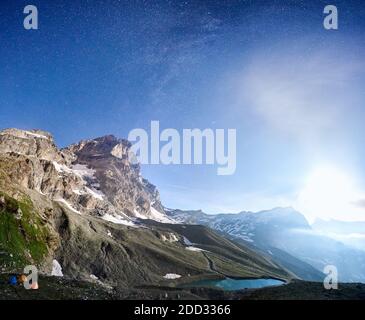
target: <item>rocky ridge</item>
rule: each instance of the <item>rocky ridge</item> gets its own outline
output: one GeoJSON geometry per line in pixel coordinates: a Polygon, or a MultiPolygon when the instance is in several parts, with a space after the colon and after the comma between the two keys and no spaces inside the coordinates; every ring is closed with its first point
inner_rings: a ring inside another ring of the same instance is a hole
{"type": "Polygon", "coordinates": [[[56,147],[52,135],[46,132],[38,130],[28,131],[13,129],[8,129],[0,132],[0,151],[3,167],[6,163],[6,173],[12,182],[28,190],[33,190],[58,202],[76,212],[109,218],[127,222],[131,222],[131,218],[149,218],[161,221],[172,221],[165,216],[157,188],[141,176],[139,164],[131,164],[129,157],[130,142],[110,136],[84,141],[61,150],[56,147]]]}

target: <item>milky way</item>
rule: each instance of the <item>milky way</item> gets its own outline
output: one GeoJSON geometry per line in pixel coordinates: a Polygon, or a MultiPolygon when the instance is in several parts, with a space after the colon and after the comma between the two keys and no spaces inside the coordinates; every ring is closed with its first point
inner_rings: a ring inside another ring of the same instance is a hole
{"type": "Polygon", "coordinates": [[[23,25],[25,0],[2,0],[0,6],[0,91],[0,127],[40,128],[53,132],[61,146],[86,138],[112,133],[124,137],[134,128],[147,128],[152,120],[158,120],[164,128],[236,128],[238,133],[238,147],[237,174],[225,179],[216,177],[214,167],[145,167],[144,172],[160,189],[166,204],[182,208],[203,207],[209,211],[255,209],[252,202],[261,202],[263,207],[282,203],[281,194],[287,200],[299,187],[301,177],[315,161],[334,157],[342,166],[350,166],[362,177],[365,169],[360,163],[363,156],[360,146],[365,138],[362,131],[364,94],[360,84],[364,82],[364,51],[365,9],[360,1],[335,1],[339,11],[339,31],[328,31],[323,28],[323,9],[327,1],[122,1],[110,0],[90,1],[33,0],[39,11],[39,30],[24,30],[23,25]]]}

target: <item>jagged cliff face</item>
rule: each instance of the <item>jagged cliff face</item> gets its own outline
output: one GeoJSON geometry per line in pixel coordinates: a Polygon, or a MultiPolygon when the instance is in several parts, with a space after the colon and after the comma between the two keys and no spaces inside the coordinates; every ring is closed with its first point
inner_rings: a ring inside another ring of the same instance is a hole
{"type": "Polygon", "coordinates": [[[4,191],[11,191],[11,186],[21,186],[25,191],[30,190],[38,192],[80,214],[88,214],[96,216],[106,216],[110,218],[128,221],[135,218],[149,218],[162,221],[168,219],[164,214],[156,187],[141,177],[139,164],[131,164],[129,157],[130,142],[111,136],[107,136],[92,140],[84,141],[61,150],[56,147],[52,136],[48,133],[39,130],[25,131],[14,129],[10,129],[0,132],[0,166],[4,173],[4,178],[1,184],[4,191]]]}
{"type": "Polygon", "coordinates": [[[111,135],[92,140],[83,141],[64,150],[76,156],[73,165],[91,169],[90,174],[86,179],[90,187],[96,189],[104,200],[108,201],[117,211],[130,217],[146,217],[159,220],[157,219],[161,218],[156,211],[164,214],[160,201],[158,192],[156,187],[151,184],[141,176],[139,164],[132,164],[129,158],[129,152],[131,145],[127,140],[119,139],[111,135]]]}

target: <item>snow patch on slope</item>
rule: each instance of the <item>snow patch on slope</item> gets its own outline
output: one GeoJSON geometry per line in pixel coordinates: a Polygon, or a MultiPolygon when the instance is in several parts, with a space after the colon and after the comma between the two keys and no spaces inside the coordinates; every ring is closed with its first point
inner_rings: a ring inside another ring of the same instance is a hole
{"type": "Polygon", "coordinates": [[[170,233],[167,235],[162,234],[161,237],[164,242],[168,242],[167,241],[172,243],[174,242],[178,242],[179,240],[177,236],[173,233],[170,233]]]}
{"type": "Polygon", "coordinates": [[[55,201],[63,203],[65,206],[66,204],[66,207],[75,213],[79,214],[81,215],[82,213],[71,206],[65,199],[61,198],[57,199],[55,201]]]}
{"type": "Polygon", "coordinates": [[[59,162],[53,161],[52,162],[57,172],[62,173],[70,173],[68,174],[72,173],[72,169],[66,166],[66,165],[61,164],[57,163],[59,162]]]}
{"type": "Polygon", "coordinates": [[[27,135],[37,138],[49,140],[49,137],[48,137],[44,135],[39,134],[29,131],[24,131],[27,135]]]}
{"type": "Polygon", "coordinates": [[[203,250],[203,249],[191,246],[187,247],[186,246],[186,250],[197,252],[200,252],[205,251],[207,250],[203,250]]]}
{"type": "Polygon", "coordinates": [[[110,214],[104,214],[106,215],[102,216],[102,219],[116,224],[120,224],[133,227],[136,227],[136,225],[132,222],[125,219],[120,216],[117,217],[110,214]]]}
{"type": "Polygon", "coordinates": [[[103,200],[105,195],[100,191],[93,188],[86,187],[86,191],[92,196],[97,199],[102,200],[103,200]]]}
{"type": "Polygon", "coordinates": [[[144,215],[140,214],[135,208],[134,210],[134,214],[136,218],[143,219],[147,219],[144,215]]]}
{"type": "Polygon", "coordinates": [[[192,246],[194,244],[184,236],[183,238],[184,244],[188,246],[192,246]]]}
{"type": "Polygon", "coordinates": [[[82,179],[87,181],[88,179],[93,180],[95,179],[94,173],[95,175],[95,170],[88,168],[87,165],[76,164],[71,166],[73,167],[71,168],[72,172],[82,178],[82,179]]]}
{"type": "Polygon", "coordinates": [[[52,269],[51,276],[62,277],[63,277],[62,267],[61,266],[58,261],[54,259],[52,263],[52,269]]]}
{"type": "Polygon", "coordinates": [[[164,213],[160,212],[153,207],[152,204],[153,204],[152,202],[150,209],[150,215],[148,216],[144,215],[140,213],[135,209],[134,212],[135,217],[144,220],[149,219],[157,221],[163,223],[168,223],[172,224],[176,223],[176,222],[165,215],[164,213]]]}
{"type": "Polygon", "coordinates": [[[172,273],[169,273],[165,275],[164,278],[167,279],[171,279],[169,280],[181,278],[181,275],[172,273]]]}
{"type": "Polygon", "coordinates": [[[59,163],[53,160],[53,164],[57,172],[64,174],[64,173],[69,174],[73,174],[77,176],[83,180],[84,184],[84,190],[80,189],[74,189],[73,192],[78,195],[83,195],[88,194],[95,198],[99,200],[104,200],[105,195],[101,191],[96,189],[96,187],[100,187],[99,183],[95,183],[96,179],[94,175],[95,171],[93,169],[89,169],[86,165],[82,165],[78,164],[74,165],[70,168],[65,165],[59,163]]]}
{"type": "Polygon", "coordinates": [[[151,205],[151,218],[159,222],[166,223],[174,223],[174,221],[169,218],[164,214],[160,212],[153,207],[151,205]]]}

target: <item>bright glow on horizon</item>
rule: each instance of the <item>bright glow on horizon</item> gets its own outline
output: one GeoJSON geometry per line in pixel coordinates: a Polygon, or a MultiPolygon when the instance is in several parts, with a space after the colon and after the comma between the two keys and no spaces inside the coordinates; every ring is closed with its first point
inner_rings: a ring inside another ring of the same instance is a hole
{"type": "Polygon", "coordinates": [[[304,187],[300,192],[295,207],[306,216],[310,223],[317,218],[325,220],[333,219],[346,221],[357,220],[364,220],[365,216],[360,207],[355,204],[361,197],[361,193],[356,186],[354,180],[346,173],[334,167],[328,166],[324,166],[318,168],[311,173],[305,183],[304,187]]]}

